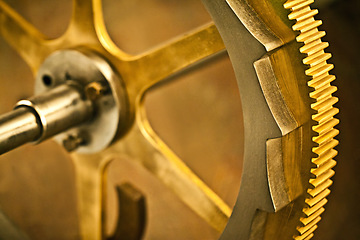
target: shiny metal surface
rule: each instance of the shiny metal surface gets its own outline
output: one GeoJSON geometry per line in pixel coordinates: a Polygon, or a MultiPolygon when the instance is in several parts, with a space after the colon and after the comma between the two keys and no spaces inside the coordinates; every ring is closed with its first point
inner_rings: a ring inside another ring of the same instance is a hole
{"type": "MultiPolygon", "coordinates": [[[[221,239],[290,239],[299,231],[302,239],[311,237],[318,221],[329,190],[322,184],[332,176],[333,161],[319,161],[312,155],[328,153],[328,145],[331,149],[336,141],[332,139],[337,131],[332,128],[336,121],[331,121],[329,129],[327,120],[337,113],[325,114],[327,119],[317,118],[335,101],[322,101],[331,97],[332,90],[323,92],[323,87],[311,95],[306,84],[307,78],[305,74],[318,77],[327,65],[324,59],[307,59],[315,68],[306,71],[299,52],[315,52],[320,49],[306,38],[310,45],[301,48],[293,41],[295,37],[285,9],[278,1],[220,1],[203,1],[213,17],[227,48],[237,76],[243,105],[245,132],[245,160],[239,197],[233,210],[193,172],[182,161],[153,130],[148,121],[143,106],[145,92],[153,85],[161,82],[199,61],[214,55],[223,49],[224,45],[214,25],[207,25],[159,47],[139,55],[132,56],[117,48],[108,36],[102,20],[101,1],[78,1],[74,2],[74,14],[68,29],[62,37],[49,41],[9,8],[1,2],[3,35],[19,52],[35,72],[51,52],[81,45],[100,53],[122,77],[123,82],[115,81],[120,92],[126,89],[128,105],[125,115],[125,134],[120,134],[108,148],[92,155],[71,154],[77,176],[77,187],[81,234],[84,239],[105,239],[104,227],[106,168],[112,160],[121,157],[129,157],[154,175],[168,187],[191,209],[217,231],[223,232],[221,239]],[[310,97],[320,101],[316,104],[312,104],[310,97]],[[27,40],[26,44],[18,40],[19,36],[27,40]],[[313,110],[320,112],[312,118],[313,110]],[[308,188],[310,182],[315,188],[308,188]],[[35,56],[34,51],[42,54],[35,56]],[[321,125],[316,126],[315,120],[321,125]],[[320,135],[315,136],[314,130],[320,135]],[[300,220],[304,226],[299,226],[300,220]]],[[[293,0],[289,6],[296,12],[289,17],[299,16],[303,19],[301,1],[293,0]]],[[[115,94],[115,101],[121,102],[123,94],[115,94]]],[[[303,25],[300,19],[300,24],[294,26],[294,30],[303,25]]],[[[44,71],[37,76],[44,77],[44,71]]]]}
{"type": "Polygon", "coordinates": [[[310,105],[313,111],[312,118],[315,122],[312,126],[314,134],[312,138],[313,146],[312,151],[313,155],[311,161],[313,165],[310,170],[312,175],[309,180],[310,185],[306,191],[310,196],[306,196],[305,202],[306,206],[302,211],[305,216],[302,216],[296,228],[298,233],[292,237],[296,240],[307,238],[312,238],[320,220],[321,220],[321,215],[325,210],[324,205],[328,202],[327,198],[331,191],[329,189],[332,184],[331,178],[335,173],[333,169],[337,163],[335,158],[339,152],[334,148],[340,143],[336,138],[340,131],[335,127],[340,123],[339,119],[335,117],[340,110],[334,106],[339,100],[334,94],[338,88],[331,83],[337,78],[330,72],[335,66],[328,62],[332,55],[324,51],[330,44],[321,39],[326,35],[325,31],[319,31],[318,27],[322,22],[313,18],[319,11],[316,9],[312,9],[309,3],[304,3],[296,1],[288,1],[283,5],[287,9],[291,9],[291,13],[287,16],[291,20],[296,20],[296,24],[293,24],[292,29],[299,32],[296,41],[304,44],[299,48],[299,52],[306,55],[302,61],[304,65],[307,65],[305,73],[310,79],[306,84],[313,89],[309,94],[313,101],[310,105]]]}
{"type": "Polygon", "coordinates": [[[236,72],[243,105],[245,128],[245,148],[244,171],[237,204],[221,239],[288,239],[292,237],[296,239],[311,238],[327,201],[325,197],[331,192],[327,188],[333,183],[330,179],[334,173],[332,169],[336,163],[333,159],[337,153],[333,148],[339,142],[334,138],[339,131],[333,128],[339,121],[332,117],[339,111],[331,106],[338,101],[332,95],[337,89],[329,83],[336,78],[328,73],[333,66],[325,62],[332,54],[325,54],[323,50],[328,45],[319,39],[326,34],[316,29],[322,21],[315,21],[313,17],[318,12],[309,7],[310,1],[288,1],[283,5],[276,1],[237,1],[227,0],[228,6],[210,1],[206,3],[223,38],[236,72]],[[249,46],[252,34],[268,51],[252,58],[247,54],[249,64],[245,66],[246,61],[241,54],[246,52],[242,44],[249,46]],[[300,30],[301,34],[295,39],[299,42],[305,42],[305,47],[291,41],[295,38],[293,30],[300,30]],[[250,80],[249,75],[253,70],[251,65],[255,67],[257,76],[250,80]],[[291,27],[286,15],[290,20],[297,19],[297,23],[291,27]],[[234,36],[235,29],[244,29],[242,33],[234,36]],[[301,53],[307,53],[308,57],[301,61],[301,53]],[[235,16],[226,18],[232,14],[228,7],[232,10],[235,16]],[[286,11],[289,7],[292,11],[291,15],[286,11]],[[311,93],[308,86],[316,89],[311,93]],[[241,41],[246,35],[250,39],[241,41]],[[316,99],[317,103],[313,103],[310,98],[316,99]],[[307,76],[314,77],[310,81],[307,76]],[[306,69],[306,64],[311,65],[306,69]],[[266,170],[261,170],[264,165],[266,170]]]}
{"type": "MultiPolygon", "coordinates": [[[[119,156],[126,156],[132,158],[170,188],[186,205],[218,231],[223,229],[231,212],[229,206],[190,169],[157,135],[152,129],[148,122],[143,105],[145,91],[152,86],[184,70],[198,62],[223,51],[224,47],[222,40],[214,24],[207,24],[144,53],[132,56],[123,52],[112,42],[107,33],[102,18],[101,2],[75,0],[73,7],[73,17],[65,34],[57,39],[51,40],[47,39],[4,3],[0,2],[2,17],[0,22],[2,35],[27,61],[34,72],[41,71],[41,64],[53,51],[72,48],[79,46],[88,46],[94,51],[106,58],[120,75],[126,88],[129,105],[126,116],[127,121],[121,123],[119,127],[127,125],[127,134],[117,140],[108,148],[92,155],[72,154],[77,180],[78,205],[79,211],[81,236],[85,239],[103,239],[105,234],[104,225],[104,203],[105,195],[104,184],[106,184],[105,171],[110,161],[119,156]],[[19,41],[19,35],[28,40],[25,45],[23,41],[19,41]]],[[[115,86],[114,91],[123,91],[122,82],[114,81],[115,86]]],[[[114,94],[116,101],[122,101],[123,94],[114,94]]],[[[66,66],[66,63],[55,66],[66,66]]],[[[69,56],[68,61],[73,60],[69,56]]],[[[78,64],[73,66],[83,66],[78,64]]]]}
{"type": "Polygon", "coordinates": [[[204,3],[218,27],[226,46],[236,74],[243,107],[244,125],[244,150],[244,168],[239,195],[231,217],[220,239],[249,239],[251,231],[251,224],[257,209],[269,211],[273,209],[269,193],[269,188],[267,182],[266,167],[265,163],[266,159],[266,140],[270,138],[275,138],[282,135],[266,103],[253,66],[254,62],[266,53],[266,49],[251,34],[242,24],[225,1],[204,1],[204,3]]]}
{"type": "Polygon", "coordinates": [[[38,120],[35,114],[28,108],[22,107],[1,116],[0,117],[0,154],[2,154],[20,146],[28,142],[34,141],[40,137],[41,133],[41,127],[38,123],[38,120]]]}
{"type": "Polygon", "coordinates": [[[70,84],[63,84],[52,89],[40,95],[33,97],[28,100],[22,100],[18,102],[13,112],[0,116],[1,144],[1,154],[28,142],[39,142],[87,121],[92,118],[93,112],[92,105],[87,100],[83,98],[82,94],[77,87],[70,84]]]}
{"type": "Polygon", "coordinates": [[[4,152],[30,141],[38,143],[56,135],[55,139],[69,151],[90,152],[96,152],[108,146],[114,139],[117,134],[124,134],[124,130],[131,117],[128,113],[127,97],[119,77],[108,63],[95,54],[71,50],[67,50],[51,55],[40,68],[36,79],[35,90],[36,96],[26,100],[22,100],[17,103],[16,108],[26,108],[29,113],[25,114],[17,112],[3,117],[4,132],[3,136],[4,152]],[[14,132],[11,139],[10,132],[14,132]],[[21,130],[18,126],[24,125],[21,130]],[[119,121],[125,124],[120,125],[119,121]]]}
{"type": "MultiPolygon", "coordinates": [[[[102,56],[93,51],[89,50],[80,49],[78,50],[64,50],[58,51],[49,56],[40,67],[35,80],[35,93],[41,94],[47,92],[49,88],[56,86],[73,82],[79,86],[82,96],[84,106],[90,110],[91,114],[86,116],[86,121],[82,124],[63,133],[56,136],[55,140],[61,145],[66,138],[70,135],[81,135],[85,144],[79,145],[76,151],[80,153],[91,153],[100,151],[109,145],[117,137],[124,135],[132,121],[132,117],[128,104],[127,93],[122,79],[109,62],[105,60],[102,56]],[[47,86],[44,82],[44,77],[48,77],[52,79],[52,86],[47,86]]],[[[73,114],[69,118],[78,119],[77,115],[73,114]]],[[[60,120],[62,116],[57,116],[60,120]]]]}
{"type": "Polygon", "coordinates": [[[63,84],[27,100],[22,100],[17,103],[17,107],[27,107],[32,109],[34,113],[36,113],[41,130],[41,137],[35,140],[39,142],[46,139],[89,120],[93,114],[93,110],[91,104],[82,97],[81,91],[79,91],[77,86],[73,86],[70,84],[63,84]]]}

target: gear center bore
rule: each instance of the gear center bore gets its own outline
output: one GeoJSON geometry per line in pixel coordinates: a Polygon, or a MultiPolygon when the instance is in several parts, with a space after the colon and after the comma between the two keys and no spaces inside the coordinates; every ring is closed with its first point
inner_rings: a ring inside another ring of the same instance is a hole
{"type": "Polygon", "coordinates": [[[128,110],[128,104],[126,92],[124,85],[119,75],[114,70],[108,62],[98,55],[92,52],[80,50],[61,50],[49,56],[44,62],[40,68],[36,77],[35,86],[35,96],[29,100],[23,100],[17,103],[16,108],[29,108],[35,114],[41,132],[39,137],[35,139],[35,142],[40,142],[55,135],[54,139],[69,151],[76,151],[80,153],[92,153],[97,152],[107,147],[113,141],[116,136],[124,130],[120,125],[130,117],[127,116],[128,110]]]}

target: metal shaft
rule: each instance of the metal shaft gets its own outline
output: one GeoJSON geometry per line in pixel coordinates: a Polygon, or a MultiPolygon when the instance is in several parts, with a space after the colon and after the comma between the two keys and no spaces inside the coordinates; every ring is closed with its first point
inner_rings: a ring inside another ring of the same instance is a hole
{"type": "Polygon", "coordinates": [[[36,117],[30,109],[23,107],[21,107],[9,113],[5,114],[0,117],[0,154],[4,153],[22,145],[28,142],[36,140],[41,134],[41,126],[38,125],[36,117]]]}
{"type": "Polygon", "coordinates": [[[92,118],[93,108],[89,100],[85,99],[81,90],[75,86],[68,84],[62,84],[40,95],[34,97],[28,100],[21,100],[17,105],[16,109],[9,113],[0,116],[0,154],[7,152],[28,142],[39,142],[87,121],[92,118]]]}

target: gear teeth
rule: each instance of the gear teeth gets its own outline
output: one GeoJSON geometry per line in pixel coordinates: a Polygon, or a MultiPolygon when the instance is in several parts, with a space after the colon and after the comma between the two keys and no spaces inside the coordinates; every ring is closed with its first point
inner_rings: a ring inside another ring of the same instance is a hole
{"type": "Polygon", "coordinates": [[[317,226],[316,225],[321,219],[321,217],[319,216],[316,218],[308,224],[302,227],[298,227],[297,229],[302,235],[306,236],[313,232],[316,228],[315,229],[313,228],[317,226]]]}
{"type": "Polygon", "coordinates": [[[329,189],[325,189],[325,190],[318,194],[317,196],[306,199],[305,202],[311,207],[318,203],[323,199],[327,197],[330,193],[330,190],[329,189]]]}
{"type": "Polygon", "coordinates": [[[321,215],[325,210],[325,208],[321,207],[323,208],[321,208],[314,213],[310,215],[310,217],[305,218],[301,218],[300,220],[304,225],[308,225],[310,223],[315,219],[321,215]]]}
{"type": "Polygon", "coordinates": [[[319,32],[317,28],[313,28],[315,29],[311,29],[310,31],[304,32],[300,34],[296,37],[296,40],[299,42],[305,42],[305,40],[314,34],[317,34],[315,33],[319,32]]]}
{"type": "Polygon", "coordinates": [[[337,155],[338,152],[336,150],[332,149],[330,149],[330,150],[322,154],[317,158],[312,160],[312,162],[318,166],[323,164],[327,161],[333,158],[337,155]]]}
{"type": "Polygon", "coordinates": [[[296,29],[298,26],[294,28],[295,24],[293,27],[293,30],[298,30],[304,33],[305,32],[309,31],[313,29],[318,29],[316,28],[323,24],[321,20],[317,20],[315,21],[308,21],[309,23],[305,25],[304,25],[300,28],[296,29]]]}
{"type": "Polygon", "coordinates": [[[325,198],[323,199],[315,205],[312,207],[305,208],[304,207],[303,212],[309,217],[315,213],[321,208],[323,208],[326,203],[327,203],[327,199],[325,198]]]}
{"type": "Polygon", "coordinates": [[[287,16],[291,20],[296,20],[296,23],[291,27],[295,31],[300,31],[300,33],[296,38],[297,41],[305,44],[298,50],[308,56],[303,59],[303,63],[310,67],[304,73],[312,78],[306,83],[314,90],[310,93],[310,97],[315,100],[310,106],[315,112],[311,118],[317,123],[311,128],[317,135],[312,138],[313,142],[317,145],[312,150],[317,156],[310,161],[317,166],[311,169],[311,174],[315,177],[308,181],[312,186],[307,191],[309,197],[304,201],[308,207],[304,207],[303,211],[307,217],[300,218],[300,222],[297,228],[299,235],[293,237],[297,240],[309,239],[313,237],[317,224],[321,219],[320,215],[325,211],[324,206],[327,202],[326,198],[330,193],[329,187],[333,184],[331,178],[335,172],[331,169],[337,164],[333,158],[337,155],[337,151],[332,149],[338,145],[338,141],[334,137],[338,135],[339,131],[334,128],[340,121],[333,117],[340,111],[332,106],[339,100],[331,95],[338,89],[334,86],[331,86],[331,82],[335,80],[335,76],[328,73],[335,67],[327,62],[331,57],[331,53],[325,53],[324,49],[330,45],[326,42],[322,42],[321,38],[325,36],[326,32],[317,30],[322,23],[321,20],[315,20],[314,16],[319,12],[315,9],[311,9],[310,5],[315,0],[288,0],[284,5],[284,9],[291,9],[291,13],[287,16]]]}
{"type": "Polygon", "coordinates": [[[329,120],[313,127],[313,130],[318,133],[320,134],[324,134],[322,133],[329,131],[327,130],[331,129],[339,123],[339,120],[334,118],[333,118],[329,120]]]}
{"type": "Polygon", "coordinates": [[[317,101],[316,103],[312,104],[311,103],[311,108],[319,112],[322,112],[327,110],[333,106],[334,104],[338,102],[338,98],[336,97],[330,97],[325,99],[320,99],[323,101],[317,101]]]}
{"type": "Polygon", "coordinates": [[[285,8],[288,9],[292,9],[290,10],[295,11],[304,7],[309,6],[312,2],[313,4],[314,0],[288,0],[284,5],[285,8]]]}
{"type": "Polygon", "coordinates": [[[326,181],[332,177],[335,173],[332,169],[329,170],[321,175],[317,176],[315,176],[317,177],[309,180],[310,184],[314,186],[315,188],[319,186],[326,181]]]}
{"type": "Polygon", "coordinates": [[[302,47],[300,48],[300,52],[303,53],[307,53],[305,54],[311,55],[319,51],[323,50],[329,46],[330,45],[326,42],[322,42],[318,39],[308,44],[306,44],[302,47]]]}
{"type": "Polygon", "coordinates": [[[329,84],[337,78],[333,75],[323,74],[325,75],[322,75],[312,79],[312,80],[308,82],[308,86],[315,88],[319,88],[329,84]]]}
{"type": "Polygon", "coordinates": [[[297,30],[301,31],[299,30],[304,29],[305,26],[309,26],[309,23],[310,25],[313,21],[313,19],[305,19],[305,20],[297,22],[297,23],[292,26],[292,29],[295,31],[299,31],[297,30]]]}
{"type": "Polygon", "coordinates": [[[319,156],[324,153],[328,151],[337,146],[339,142],[335,139],[332,139],[332,140],[326,143],[321,145],[321,146],[313,148],[313,152],[319,155],[319,156]]]}
{"type": "Polygon", "coordinates": [[[324,62],[325,64],[320,64],[316,66],[312,67],[306,71],[305,70],[305,74],[309,76],[316,77],[321,75],[327,73],[334,68],[333,64],[327,64],[324,62]]]}
{"type": "Polygon", "coordinates": [[[304,239],[309,239],[307,238],[315,233],[313,233],[317,228],[317,227],[316,223],[322,219],[319,217],[321,219],[317,219],[319,220],[315,223],[316,224],[312,226],[309,230],[305,232],[301,235],[303,238],[304,239]]]}
{"type": "Polygon", "coordinates": [[[336,129],[332,129],[330,130],[324,134],[319,135],[321,136],[313,137],[313,141],[319,144],[330,141],[332,139],[338,135],[339,133],[340,132],[336,129]]]}
{"type": "Polygon", "coordinates": [[[337,91],[337,87],[333,86],[325,86],[322,88],[318,89],[310,94],[310,97],[315,99],[319,99],[319,100],[324,98],[327,97],[332,96],[330,95],[337,91]]]}
{"type": "Polygon", "coordinates": [[[331,182],[333,181],[329,179],[327,180],[323,183],[321,184],[317,187],[313,189],[312,190],[308,189],[308,193],[313,197],[314,197],[327,188],[331,186],[333,182],[331,182]]]}
{"type": "Polygon", "coordinates": [[[320,123],[327,121],[332,118],[337,114],[339,113],[339,109],[335,108],[331,108],[327,110],[320,113],[316,114],[312,116],[312,119],[320,123]]]}
{"type": "Polygon", "coordinates": [[[284,4],[284,8],[286,9],[290,9],[295,6],[300,4],[301,3],[305,1],[306,0],[289,0],[285,3],[284,4]]]}
{"type": "Polygon", "coordinates": [[[314,233],[312,233],[303,240],[310,240],[314,235],[314,233]]]}
{"type": "Polygon", "coordinates": [[[302,21],[306,19],[310,18],[314,16],[318,13],[318,10],[312,10],[308,7],[307,7],[294,11],[288,16],[290,20],[298,19],[296,20],[301,21],[302,21]]]}
{"type": "Polygon", "coordinates": [[[323,165],[319,166],[318,167],[311,170],[312,171],[310,172],[316,176],[318,176],[325,173],[327,171],[331,169],[336,166],[337,162],[335,160],[331,159],[332,160],[329,160],[325,163],[323,165]]]}
{"type": "MultiPolygon", "coordinates": [[[[297,236],[295,237],[294,235],[294,239],[297,240],[307,240],[311,239],[314,235],[313,233],[308,234],[310,235],[305,235],[297,236]]],[[[314,231],[316,229],[315,227],[314,231]]]]}
{"type": "Polygon", "coordinates": [[[318,31],[317,28],[315,28],[310,31],[306,32],[305,32],[299,35],[296,39],[299,42],[304,42],[306,44],[310,43],[326,35],[325,31],[318,31]]]}
{"type": "Polygon", "coordinates": [[[329,53],[324,53],[323,51],[319,51],[319,52],[312,55],[308,57],[303,60],[303,63],[306,64],[313,66],[317,65],[322,62],[324,62],[331,58],[332,55],[329,53]]]}

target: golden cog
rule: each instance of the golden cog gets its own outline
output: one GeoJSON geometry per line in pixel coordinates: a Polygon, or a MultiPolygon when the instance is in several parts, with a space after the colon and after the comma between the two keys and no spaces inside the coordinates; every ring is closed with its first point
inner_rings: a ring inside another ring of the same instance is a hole
{"type": "Polygon", "coordinates": [[[311,173],[315,176],[308,181],[311,185],[307,191],[309,196],[304,202],[309,206],[303,209],[306,216],[300,219],[301,224],[297,228],[300,235],[294,237],[296,240],[312,238],[318,223],[321,219],[320,215],[325,211],[324,206],[327,202],[326,198],[330,193],[329,187],[333,184],[331,178],[335,172],[331,169],[337,164],[333,158],[338,154],[334,148],[340,143],[334,137],[338,135],[339,131],[334,128],[340,121],[333,117],[340,111],[333,106],[339,99],[331,95],[338,89],[330,83],[335,80],[335,76],[328,73],[333,69],[333,65],[326,62],[331,58],[331,54],[323,50],[330,45],[326,42],[322,42],[321,38],[325,36],[326,32],[317,30],[322,23],[321,20],[315,20],[314,17],[319,11],[315,9],[311,9],[310,5],[315,0],[290,0],[285,3],[284,7],[292,11],[288,16],[290,20],[296,20],[296,22],[292,27],[294,31],[300,31],[300,33],[296,38],[297,41],[305,44],[299,49],[301,53],[307,54],[307,57],[303,59],[303,63],[310,67],[304,73],[312,78],[307,85],[313,89],[309,96],[315,100],[310,107],[317,112],[311,117],[317,122],[312,128],[318,135],[312,138],[316,145],[312,150],[317,156],[311,160],[316,167],[312,168],[311,173]]]}
{"type": "MultiPolygon", "coordinates": [[[[106,177],[104,173],[110,161],[121,155],[128,155],[148,170],[168,187],[191,209],[215,229],[221,232],[230,225],[239,232],[241,226],[245,236],[251,227],[250,239],[269,234],[267,239],[289,238],[296,231],[290,215],[298,222],[301,208],[303,213],[297,228],[299,234],[294,239],[310,239],[319,222],[326,203],[326,197],[331,191],[327,188],[333,183],[330,179],[334,174],[333,168],[336,163],[333,159],[338,153],[333,149],[339,142],[333,138],[338,134],[338,130],[334,128],[340,121],[333,117],[338,113],[338,109],[332,106],[339,100],[331,95],[337,90],[330,84],[336,77],[328,73],[334,66],[326,62],[332,55],[323,51],[329,44],[320,40],[326,33],[317,29],[322,23],[313,19],[318,10],[312,10],[309,5],[315,0],[290,0],[284,4],[285,10],[278,1],[266,1],[226,0],[242,23],[266,49],[266,55],[248,66],[254,66],[257,74],[256,87],[267,100],[266,110],[270,109],[282,134],[276,138],[266,137],[266,144],[262,141],[260,145],[267,149],[257,149],[268,162],[260,161],[261,169],[254,165],[250,172],[261,171],[263,179],[259,180],[257,175],[249,174],[251,193],[260,186],[264,195],[252,194],[247,202],[251,208],[238,203],[233,213],[228,205],[193,172],[182,161],[155,133],[148,122],[143,106],[145,92],[153,85],[197,62],[222,51],[225,46],[214,24],[206,25],[157,48],[138,55],[130,55],[124,52],[113,43],[107,33],[102,17],[101,0],[74,0],[73,17],[65,34],[57,39],[48,39],[2,1],[0,0],[0,33],[19,53],[35,73],[47,57],[55,51],[86,47],[107,59],[124,80],[129,99],[128,117],[124,127],[111,146],[101,152],[88,156],[75,153],[71,155],[77,176],[77,187],[81,235],[83,239],[104,239],[104,184],[106,177]],[[305,75],[291,70],[301,70],[295,61],[290,62],[294,50],[299,54],[293,40],[293,32],[279,17],[277,5],[284,11],[291,8],[290,20],[296,20],[293,30],[302,32],[295,40],[305,43],[299,51],[308,55],[302,62],[311,67],[304,72],[312,78],[307,85],[314,89],[309,95],[313,100],[310,107],[316,113],[311,116],[317,124],[309,124],[308,118],[309,104],[305,104],[302,98],[305,91],[299,82],[305,75]],[[309,125],[317,135],[311,139],[316,146],[311,149],[316,156],[311,161],[315,167],[308,171],[310,147],[309,125]],[[236,214],[238,218],[246,218],[239,209],[246,211],[253,210],[247,217],[248,225],[231,220],[236,214]],[[263,220],[264,212],[268,218],[261,227],[263,232],[256,231],[256,220],[263,220]],[[307,189],[307,196],[303,202],[303,179],[312,186],[307,189]],[[285,169],[271,169],[279,164],[285,169]],[[301,172],[304,168],[312,178],[301,172]],[[265,11],[264,6],[274,11],[265,11]],[[281,231],[290,235],[282,236],[281,231]]],[[[258,119],[265,117],[263,113],[258,119]]],[[[208,5],[214,4],[209,0],[208,5]]]]}

